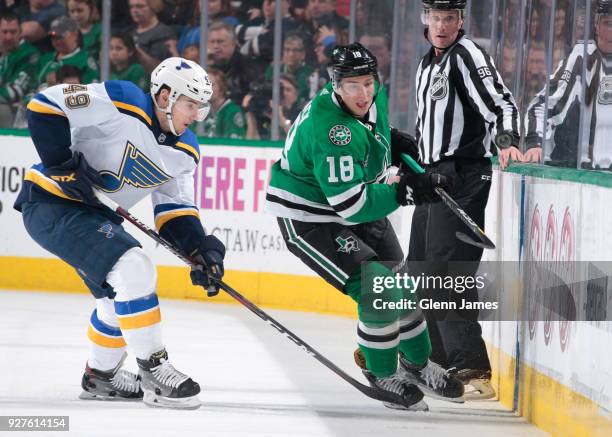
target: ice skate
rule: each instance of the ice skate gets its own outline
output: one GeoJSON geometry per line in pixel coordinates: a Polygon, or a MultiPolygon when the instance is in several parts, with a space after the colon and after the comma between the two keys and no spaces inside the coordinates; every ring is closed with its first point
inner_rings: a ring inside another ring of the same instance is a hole
{"type": "Polygon", "coordinates": [[[418,387],[410,383],[407,383],[403,375],[399,370],[393,375],[383,378],[377,377],[367,370],[365,360],[361,352],[358,348],[354,354],[355,362],[362,370],[362,372],[371,386],[400,395],[405,401],[402,405],[388,402],[382,402],[387,407],[393,409],[416,411],[428,411],[428,405],[422,400],[424,395],[418,387]]]}
{"type": "Polygon", "coordinates": [[[482,400],[494,398],[496,394],[491,384],[491,372],[487,370],[471,369],[465,369],[457,370],[454,368],[449,369],[449,373],[464,384],[465,388],[464,400],[482,400]]]}
{"type": "Polygon", "coordinates": [[[405,359],[400,352],[399,356],[400,368],[406,375],[406,380],[416,385],[422,390],[424,394],[433,398],[459,403],[464,403],[464,388],[463,383],[451,375],[439,365],[429,360],[424,365],[420,366],[414,365],[405,359]]]}
{"type": "Polygon", "coordinates": [[[199,408],[201,404],[197,396],[200,391],[200,386],[186,375],[176,370],[168,361],[168,356],[166,350],[164,349],[152,355],[148,360],[137,359],[139,369],[139,376],[141,380],[141,387],[144,393],[144,403],[153,407],[161,407],[179,409],[195,409],[199,408]]]}
{"type": "Polygon", "coordinates": [[[88,400],[130,401],[140,401],[143,397],[143,392],[140,387],[140,381],[138,376],[133,373],[126,370],[120,369],[125,359],[126,355],[124,355],[119,364],[113,369],[109,371],[102,371],[92,368],[87,364],[83,375],[81,385],[84,391],[79,395],[79,399],[88,400]]]}

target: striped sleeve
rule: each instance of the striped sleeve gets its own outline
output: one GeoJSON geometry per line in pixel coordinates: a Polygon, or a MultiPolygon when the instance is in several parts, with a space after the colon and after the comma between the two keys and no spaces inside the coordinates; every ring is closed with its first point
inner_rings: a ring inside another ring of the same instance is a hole
{"type": "Polygon", "coordinates": [[[200,218],[199,211],[194,202],[194,190],[193,173],[181,175],[162,185],[163,189],[159,189],[153,193],[152,198],[154,209],[155,226],[161,236],[179,248],[185,253],[189,254],[199,247],[201,240],[206,235],[200,218]]]}
{"type": "Polygon", "coordinates": [[[486,121],[492,125],[491,134],[493,138],[499,133],[505,131],[513,132],[517,138],[520,132],[519,125],[519,115],[515,100],[511,93],[505,85],[490,56],[481,48],[468,39],[463,39],[461,43],[465,49],[458,51],[459,55],[455,59],[460,76],[469,96],[486,121]]]}
{"type": "MultiPolygon", "coordinates": [[[[550,83],[548,101],[548,110],[547,117],[550,130],[547,134],[547,138],[551,135],[557,125],[563,124],[568,115],[571,105],[579,96],[581,85],[580,81],[584,51],[584,43],[577,44],[568,57],[561,62],[550,78],[550,83]]],[[[525,115],[526,135],[527,148],[542,146],[544,131],[544,121],[546,97],[546,88],[544,87],[530,102],[525,115]]],[[[588,54],[592,54],[595,46],[589,45],[588,54]]]]}

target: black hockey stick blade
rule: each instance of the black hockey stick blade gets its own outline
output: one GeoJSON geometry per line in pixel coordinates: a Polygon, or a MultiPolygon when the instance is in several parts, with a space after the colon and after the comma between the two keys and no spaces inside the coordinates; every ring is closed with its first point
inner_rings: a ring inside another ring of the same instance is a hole
{"type": "MultiPolygon", "coordinates": [[[[457,203],[443,188],[436,188],[435,191],[446,205],[453,211],[469,229],[474,237],[470,237],[464,233],[458,232],[457,231],[456,236],[459,240],[472,245],[486,249],[495,249],[495,244],[488,238],[484,232],[462,208],[457,203]]],[[[402,158],[415,173],[420,174],[425,172],[425,171],[409,154],[401,153],[402,158]]]]}
{"type": "MultiPolygon", "coordinates": [[[[216,285],[283,335],[303,350],[365,395],[373,399],[409,407],[401,396],[391,392],[363,384],[353,378],[280,323],[273,318],[260,308],[237,291],[221,280],[216,280],[216,285]]],[[[172,244],[159,235],[156,231],[150,228],[130,213],[100,191],[95,192],[100,202],[131,223],[158,243],[163,246],[191,267],[199,265],[191,257],[183,253],[172,244]]]]}

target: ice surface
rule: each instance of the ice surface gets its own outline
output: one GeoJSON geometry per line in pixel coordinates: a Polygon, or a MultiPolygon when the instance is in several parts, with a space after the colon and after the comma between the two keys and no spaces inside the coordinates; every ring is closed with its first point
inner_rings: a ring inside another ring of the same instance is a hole
{"type": "MultiPolygon", "coordinates": [[[[34,435],[106,436],[279,436],[393,437],[398,436],[430,437],[445,436],[459,437],[502,436],[539,436],[545,434],[493,401],[472,402],[460,405],[427,399],[431,412],[412,413],[390,410],[363,395],[240,305],[227,305],[193,301],[161,300],[164,339],[171,360],[176,367],[200,383],[203,406],[194,412],[147,408],[143,403],[84,401],[78,399],[81,377],[88,351],[87,324],[94,305],[93,297],[82,294],[0,291],[0,415],[70,415],[70,432],[66,434],[38,432],[34,435]]],[[[365,382],[352,359],[356,333],[355,320],[318,314],[275,310],[266,310],[295,333],[351,375],[365,382]]],[[[128,366],[135,370],[135,359],[128,357],[128,366]]]]}

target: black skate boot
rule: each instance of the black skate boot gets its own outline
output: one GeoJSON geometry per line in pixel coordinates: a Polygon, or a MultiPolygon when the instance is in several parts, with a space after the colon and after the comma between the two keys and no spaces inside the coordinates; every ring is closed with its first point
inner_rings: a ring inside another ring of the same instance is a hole
{"type": "Polygon", "coordinates": [[[463,383],[450,375],[448,371],[444,370],[441,366],[429,360],[424,365],[420,366],[414,365],[405,359],[400,352],[399,357],[400,367],[406,375],[406,380],[416,385],[428,396],[439,399],[459,403],[464,403],[463,395],[464,391],[463,383]]]}
{"type": "Polygon", "coordinates": [[[168,356],[166,350],[164,349],[154,354],[147,360],[136,359],[140,369],[139,375],[144,396],[143,400],[145,404],[155,407],[162,407],[180,409],[196,409],[200,407],[200,402],[197,396],[200,391],[200,386],[186,375],[176,370],[168,361],[168,356]]]}
{"type": "Polygon", "coordinates": [[[119,364],[113,369],[109,371],[101,371],[90,367],[86,364],[85,372],[82,378],[81,384],[83,391],[78,398],[85,400],[137,401],[140,401],[143,397],[143,392],[140,387],[140,380],[138,376],[133,373],[126,370],[120,369],[125,359],[125,353],[119,364]]]}
{"type": "Polygon", "coordinates": [[[455,368],[448,369],[449,374],[463,383],[465,387],[465,400],[481,400],[494,398],[496,394],[491,384],[491,373],[489,370],[471,369],[463,369],[459,370],[455,368]]]}
{"type": "Polygon", "coordinates": [[[395,374],[385,378],[377,377],[367,370],[365,359],[359,348],[354,353],[355,362],[362,370],[362,372],[371,386],[379,388],[383,390],[395,393],[402,397],[406,401],[402,404],[397,404],[383,401],[383,405],[389,408],[394,409],[414,411],[428,411],[428,405],[422,400],[424,396],[417,386],[406,381],[402,373],[398,370],[395,374]]]}

